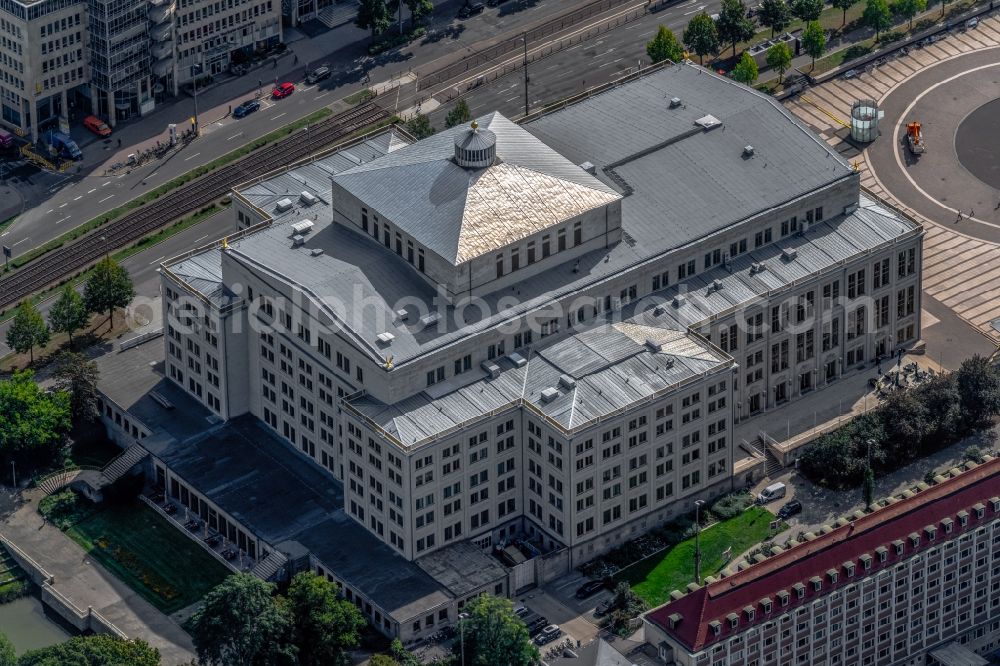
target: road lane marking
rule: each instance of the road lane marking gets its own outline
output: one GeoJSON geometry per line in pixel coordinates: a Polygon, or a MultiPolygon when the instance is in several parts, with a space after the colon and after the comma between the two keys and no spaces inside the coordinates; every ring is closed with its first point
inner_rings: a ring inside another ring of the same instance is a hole
{"type": "Polygon", "coordinates": [[[21,243],[25,242],[31,238],[32,237],[27,237],[23,239],[12,244],[11,247],[13,247],[21,243]]]}
{"type": "Polygon", "coordinates": [[[90,194],[96,191],[97,188],[93,188],[88,191],[87,194],[90,194]]]}
{"type": "Polygon", "coordinates": [[[103,198],[105,199],[101,199],[98,203],[102,203],[114,197],[116,195],[108,195],[110,196],[103,198]]]}
{"type": "Polygon", "coordinates": [[[48,209],[50,210],[46,211],[46,214],[54,212],[54,209],[48,209]]]}
{"type": "Polygon", "coordinates": [[[287,114],[285,113],[287,112],[283,112],[273,117],[272,120],[276,120],[281,117],[287,114]]]}
{"type": "Polygon", "coordinates": [[[330,91],[328,91],[316,96],[314,99],[319,99],[324,97],[330,94],[330,91]]]}
{"type": "Polygon", "coordinates": [[[684,12],[683,16],[685,16],[702,11],[705,7],[705,5],[701,5],[697,7],[697,8],[687,12],[684,12]]]}
{"type": "Polygon", "coordinates": [[[241,136],[242,136],[243,132],[240,132],[236,134],[228,138],[227,137],[227,141],[237,138],[241,136]]]}
{"type": "Polygon", "coordinates": [[[208,236],[208,234],[206,234],[201,237],[195,240],[194,243],[196,244],[208,236]]]}
{"type": "Polygon", "coordinates": [[[188,161],[200,155],[200,152],[185,158],[184,162],[185,161],[188,161]]]}
{"type": "Polygon", "coordinates": [[[149,265],[152,265],[157,263],[164,259],[164,255],[152,261],[149,265]]]}
{"type": "Polygon", "coordinates": [[[64,203],[58,206],[60,209],[68,205],[68,201],[67,203],[64,203]]]}
{"type": "Polygon", "coordinates": [[[73,201],[79,201],[77,200],[82,199],[82,195],[81,195],[74,198],[73,201]]]}
{"type": "Polygon", "coordinates": [[[511,102],[520,98],[520,95],[516,95],[512,97],[504,101],[507,103],[511,102]]]}
{"type": "Polygon", "coordinates": [[[102,186],[103,187],[107,186],[111,184],[111,181],[107,181],[103,183],[102,186]]]}
{"type": "Polygon", "coordinates": [[[63,222],[64,222],[72,217],[71,215],[67,215],[67,216],[57,221],[57,225],[62,223],[63,222]]]}

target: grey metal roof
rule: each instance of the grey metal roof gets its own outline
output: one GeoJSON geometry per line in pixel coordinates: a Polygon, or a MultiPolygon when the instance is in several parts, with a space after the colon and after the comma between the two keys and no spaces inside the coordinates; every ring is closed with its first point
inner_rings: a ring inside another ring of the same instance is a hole
{"type": "Polygon", "coordinates": [[[451,544],[415,560],[416,564],[447,589],[457,598],[461,599],[472,593],[506,579],[508,571],[498,560],[482,551],[479,547],[468,541],[464,541],[451,544]]]}
{"type": "Polygon", "coordinates": [[[470,133],[467,126],[458,126],[397,151],[381,159],[362,164],[335,176],[333,181],[423,245],[455,265],[506,246],[515,241],[621,198],[614,190],[501,115],[494,112],[479,119],[480,133],[470,133]],[[495,135],[497,162],[483,169],[465,169],[454,161],[456,139],[481,143],[488,133],[495,135]]]}

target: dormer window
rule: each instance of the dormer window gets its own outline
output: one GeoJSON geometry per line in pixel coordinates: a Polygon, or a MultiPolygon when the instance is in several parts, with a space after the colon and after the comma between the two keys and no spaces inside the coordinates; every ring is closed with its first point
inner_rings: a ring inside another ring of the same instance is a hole
{"type": "Polygon", "coordinates": [[[811,584],[814,591],[820,591],[822,587],[822,578],[817,576],[810,579],[811,584]]]}
{"type": "Polygon", "coordinates": [[[920,544],[920,535],[917,533],[912,533],[909,537],[912,547],[917,548],[920,544]]]}
{"type": "Polygon", "coordinates": [[[963,510],[958,512],[957,516],[960,524],[963,527],[967,526],[969,514],[963,510]]]}
{"type": "Polygon", "coordinates": [[[867,554],[862,554],[859,559],[860,559],[865,570],[870,570],[871,568],[873,559],[871,555],[867,554]]]}
{"type": "Polygon", "coordinates": [[[977,519],[983,519],[985,512],[985,506],[981,503],[977,503],[973,508],[976,514],[977,519]]]}
{"type": "Polygon", "coordinates": [[[708,624],[712,631],[713,636],[719,636],[721,633],[722,623],[717,620],[713,620],[708,624]]]}
{"type": "Polygon", "coordinates": [[[668,616],[668,628],[674,629],[681,623],[682,619],[682,615],[678,613],[673,613],[668,616]]]}
{"type": "Polygon", "coordinates": [[[1000,497],[994,497],[989,500],[992,509],[994,513],[1000,512],[1000,497]]]}
{"type": "Polygon", "coordinates": [[[762,609],[765,614],[770,614],[772,606],[772,601],[768,598],[763,598],[760,602],[762,609]]]}
{"type": "Polygon", "coordinates": [[[755,609],[751,606],[748,605],[743,609],[746,616],[747,622],[752,622],[754,618],[755,614],[755,609]]]}
{"type": "Polygon", "coordinates": [[[925,532],[929,541],[933,541],[936,537],[936,526],[930,525],[925,527],[925,532]]]}
{"type": "Polygon", "coordinates": [[[795,590],[797,598],[800,599],[804,598],[806,590],[806,586],[800,583],[793,584],[793,589],[795,590]]]}
{"type": "Polygon", "coordinates": [[[954,523],[953,519],[949,518],[945,518],[941,521],[944,528],[945,533],[951,533],[953,530],[954,523]]]}
{"type": "Polygon", "coordinates": [[[845,562],[843,566],[844,567],[845,575],[848,577],[853,577],[855,572],[855,564],[852,562],[845,562]]]}
{"type": "Polygon", "coordinates": [[[838,573],[836,569],[831,569],[827,571],[827,575],[831,584],[837,583],[838,578],[838,573]]]}
{"type": "Polygon", "coordinates": [[[780,590],[777,594],[781,606],[787,606],[789,602],[790,594],[785,590],[780,590]]]}
{"type": "Polygon", "coordinates": [[[904,550],[904,543],[901,539],[893,542],[894,549],[896,555],[902,555],[904,550]]]}
{"type": "Polygon", "coordinates": [[[888,549],[882,546],[876,548],[876,552],[880,563],[884,563],[887,559],[888,549]]]}
{"type": "Polygon", "coordinates": [[[730,613],[727,617],[731,628],[737,628],[739,620],[739,616],[735,613],[730,613]]]}

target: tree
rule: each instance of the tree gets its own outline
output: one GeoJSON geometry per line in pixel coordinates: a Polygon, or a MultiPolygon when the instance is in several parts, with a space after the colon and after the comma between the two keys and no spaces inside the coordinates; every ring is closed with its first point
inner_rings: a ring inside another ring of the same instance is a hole
{"type": "Polygon", "coordinates": [[[86,282],[84,290],[84,301],[88,310],[92,312],[108,312],[109,331],[113,326],[113,314],[115,308],[124,308],[130,303],[135,294],[132,281],[126,270],[108,256],[96,264],[91,275],[86,282]]]}
{"type": "Polygon", "coordinates": [[[86,424],[92,422],[99,416],[98,405],[98,390],[97,386],[99,374],[96,363],[87,359],[83,354],[63,350],[56,357],[54,375],[56,391],[66,392],[69,396],[71,415],[74,424],[86,424]]]}
{"type": "Polygon", "coordinates": [[[434,134],[436,130],[430,123],[428,116],[424,114],[418,114],[406,122],[406,130],[418,140],[426,138],[434,134]]]}
{"type": "Polygon", "coordinates": [[[982,464],[984,460],[983,451],[978,447],[973,445],[966,448],[963,454],[963,460],[974,462],[978,464],[982,464]]]}
{"type": "Polygon", "coordinates": [[[484,594],[469,602],[463,610],[470,616],[460,621],[459,630],[463,638],[453,643],[453,649],[459,660],[464,645],[464,663],[470,666],[493,666],[497,664],[508,666],[530,666],[538,662],[539,654],[531,640],[526,627],[513,613],[512,603],[507,599],[484,594]]]}
{"type": "Polygon", "coordinates": [[[673,32],[664,25],[660,25],[654,38],[646,44],[646,52],[653,64],[669,60],[676,63],[683,60],[683,49],[673,32]]]}
{"type": "Polygon", "coordinates": [[[399,662],[390,656],[383,654],[375,654],[369,659],[368,664],[370,666],[400,666],[399,662]]]}
{"type": "Polygon", "coordinates": [[[740,60],[734,68],[732,72],[732,78],[737,81],[746,85],[751,85],[757,80],[759,73],[758,67],[755,61],[748,52],[744,52],[740,60]]]}
{"type": "Polygon", "coordinates": [[[405,648],[399,638],[394,638],[390,645],[390,653],[393,660],[400,666],[421,666],[422,662],[418,657],[405,648]]]}
{"type": "Polygon", "coordinates": [[[354,604],[338,597],[338,585],[310,572],[296,574],[291,583],[287,594],[293,623],[293,642],[298,649],[298,663],[302,666],[334,666],[347,663],[346,651],[357,646],[366,621],[354,604]]]}
{"type": "Polygon", "coordinates": [[[81,295],[68,283],[63,289],[59,297],[49,310],[49,323],[52,330],[58,332],[64,332],[68,334],[71,347],[73,343],[73,333],[83,328],[88,323],[90,315],[81,295]]]}
{"type": "Polygon", "coordinates": [[[452,109],[448,113],[445,120],[446,127],[450,128],[468,122],[472,119],[472,115],[468,105],[464,99],[460,99],[452,109]]]}
{"type": "Polygon", "coordinates": [[[58,644],[24,653],[17,662],[18,666],[89,666],[160,666],[160,656],[157,650],[141,639],[122,640],[108,635],[92,635],[75,637],[58,644]]]}
{"type": "Polygon", "coordinates": [[[721,10],[716,24],[716,28],[720,41],[728,42],[732,44],[734,59],[736,55],[736,47],[739,42],[751,39],[755,33],[754,26],[751,20],[747,18],[747,8],[742,0],[722,0],[721,10]]]}
{"type": "Polygon", "coordinates": [[[985,358],[977,355],[964,361],[956,373],[956,383],[960,401],[960,407],[965,427],[972,429],[981,429],[989,426],[992,419],[1000,413],[1000,372],[985,358]]]}
{"type": "Polygon", "coordinates": [[[203,604],[192,618],[192,637],[200,661],[211,666],[225,666],[266,664],[285,647],[284,640],[290,627],[291,615],[286,607],[273,596],[274,586],[250,574],[233,574],[208,593],[203,604]]]}
{"type": "Polygon", "coordinates": [[[784,42],[779,42],[768,49],[767,56],[767,64],[772,69],[778,71],[779,75],[779,84],[781,83],[784,72],[791,66],[792,58],[792,53],[790,47],[784,42]]]}
{"type": "Polygon", "coordinates": [[[858,0],[831,0],[832,6],[836,8],[842,9],[843,14],[842,21],[842,28],[846,23],[846,14],[847,10],[855,4],[858,0]]]}
{"type": "Polygon", "coordinates": [[[894,391],[887,399],[880,411],[887,437],[887,445],[893,464],[916,458],[920,453],[922,444],[930,434],[932,424],[925,405],[915,391],[894,391]]]}
{"type": "Polygon", "coordinates": [[[719,38],[715,23],[707,13],[701,12],[693,17],[683,33],[683,41],[689,50],[699,56],[699,64],[703,64],[703,56],[717,53],[719,49],[719,38]]]}
{"type": "Polygon", "coordinates": [[[32,372],[17,372],[9,379],[0,381],[0,457],[23,457],[53,451],[62,444],[64,436],[71,428],[69,396],[60,392],[46,393],[35,383],[32,372]]]}
{"type": "Polygon", "coordinates": [[[874,473],[870,465],[865,469],[865,477],[863,487],[864,502],[867,510],[870,512],[874,503],[875,493],[875,480],[874,473]]]}
{"type": "Polygon", "coordinates": [[[862,16],[863,24],[876,31],[876,42],[881,32],[891,27],[891,15],[886,0],[867,0],[867,4],[862,16]]]}
{"type": "Polygon", "coordinates": [[[896,0],[893,5],[893,10],[898,14],[909,20],[909,29],[912,30],[913,26],[913,18],[919,13],[925,10],[927,6],[927,0],[896,0]]]}
{"type": "Polygon", "coordinates": [[[5,634],[0,631],[0,666],[16,666],[17,659],[15,650],[13,644],[5,634]]]}
{"type": "Polygon", "coordinates": [[[390,26],[390,15],[385,0],[360,0],[358,7],[358,13],[354,23],[359,27],[370,31],[373,39],[379,34],[383,33],[390,26]]]}
{"type": "Polygon", "coordinates": [[[423,18],[432,14],[434,7],[432,0],[404,0],[411,13],[412,21],[414,25],[421,22],[423,18]]]}
{"type": "Polygon", "coordinates": [[[806,27],[802,36],[802,43],[804,51],[812,58],[812,69],[815,69],[815,63],[817,58],[822,56],[825,51],[826,45],[826,34],[822,27],[818,21],[811,21],[806,27]]]}
{"type": "Polygon", "coordinates": [[[771,37],[773,38],[776,31],[781,32],[791,23],[791,16],[790,9],[786,0],[763,0],[757,11],[758,19],[761,25],[771,28],[771,37]]]}
{"type": "Polygon", "coordinates": [[[29,300],[25,299],[17,307],[11,324],[6,334],[7,345],[19,353],[29,352],[29,360],[33,364],[33,350],[35,346],[45,345],[50,339],[50,331],[43,318],[37,309],[29,300]]]}
{"type": "Polygon", "coordinates": [[[806,23],[818,20],[824,8],[824,0],[793,0],[791,7],[791,11],[792,15],[806,23]]]}

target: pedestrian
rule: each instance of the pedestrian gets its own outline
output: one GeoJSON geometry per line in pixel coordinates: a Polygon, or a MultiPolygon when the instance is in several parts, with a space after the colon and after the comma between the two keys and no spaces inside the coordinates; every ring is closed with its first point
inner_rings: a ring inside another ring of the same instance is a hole
{"type": "Polygon", "coordinates": [[[117,142],[119,149],[122,145],[122,142],[120,138],[119,137],[117,142]]]}
{"type": "Polygon", "coordinates": [[[957,214],[957,218],[955,222],[956,224],[961,221],[962,217],[962,214],[960,210],[959,210],[957,214]]]}
{"type": "Polygon", "coordinates": [[[968,216],[967,215],[968,219],[970,219],[974,217],[974,210],[970,208],[970,212],[968,216]]]}
{"type": "Polygon", "coordinates": [[[298,63],[298,58],[297,53],[294,57],[294,64],[297,65],[298,63]]]}
{"type": "Polygon", "coordinates": [[[230,104],[228,107],[228,114],[226,115],[232,115],[232,107],[230,104]]]}

